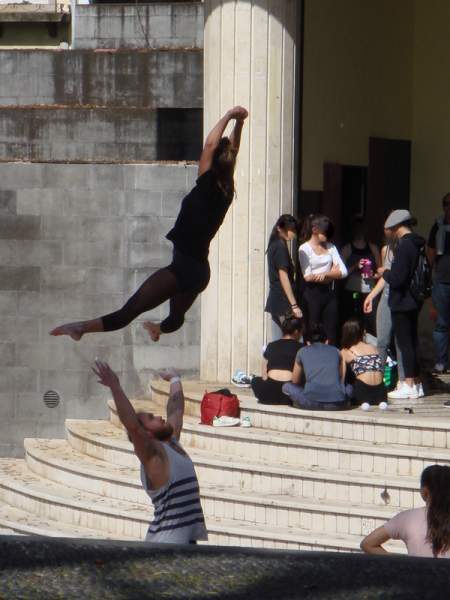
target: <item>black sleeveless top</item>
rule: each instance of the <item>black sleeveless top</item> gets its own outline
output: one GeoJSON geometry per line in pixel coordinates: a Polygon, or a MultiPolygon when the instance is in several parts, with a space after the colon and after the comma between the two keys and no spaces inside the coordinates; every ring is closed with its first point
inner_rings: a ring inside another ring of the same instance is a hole
{"type": "Polygon", "coordinates": [[[371,260],[373,266],[375,270],[376,266],[376,261],[369,244],[367,242],[365,247],[361,249],[355,247],[351,242],[351,253],[349,257],[346,262],[346,266],[350,268],[351,267],[358,263],[361,259],[366,258],[371,260]]]}
{"type": "Polygon", "coordinates": [[[219,186],[215,172],[210,170],[201,175],[197,180],[195,186],[183,200],[180,211],[173,228],[166,236],[174,245],[175,249],[182,253],[201,261],[207,260],[210,242],[214,237],[221,225],[232,202],[232,198],[227,198],[219,186]]]}

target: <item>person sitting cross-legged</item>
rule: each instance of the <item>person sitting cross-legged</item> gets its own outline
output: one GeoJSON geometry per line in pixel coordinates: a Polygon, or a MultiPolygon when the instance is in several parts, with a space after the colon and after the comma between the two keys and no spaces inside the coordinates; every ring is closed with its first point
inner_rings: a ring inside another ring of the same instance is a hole
{"type": "Polygon", "coordinates": [[[342,356],[337,348],[328,344],[328,340],[323,326],[319,324],[313,324],[309,329],[306,339],[307,345],[298,351],[291,381],[283,385],[283,392],[290,397],[295,407],[310,410],[345,410],[351,408],[344,382],[345,380],[346,366],[342,356]]]}
{"type": "Polygon", "coordinates": [[[107,363],[96,361],[94,371],[100,384],[110,388],[117,410],[119,418],[126,430],[137,457],[141,464],[140,473],[142,485],[152,501],[154,508],[154,517],[149,527],[145,540],[149,542],[187,544],[207,539],[207,532],[200,500],[199,486],[193,463],[179,442],[183,422],[184,408],[184,395],[180,378],[175,370],[171,369],[160,372],[161,377],[170,383],[170,392],[167,407],[167,419],[148,413],[137,413],[122,389],[119,379],[107,363]]]}
{"type": "Polygon", "coordinates": [[[302,334],[302,320],[294,316],[283,319],[281,324],[282,338],[269,343],[266,348],[263,355],[262,377],[252,377],[251,386],[254,394],[260,404],[283,405],[292,405],[291,400],[282,391],[283,384],[291,380],[296,356],[302,345],[299,341],[302,334]]]}

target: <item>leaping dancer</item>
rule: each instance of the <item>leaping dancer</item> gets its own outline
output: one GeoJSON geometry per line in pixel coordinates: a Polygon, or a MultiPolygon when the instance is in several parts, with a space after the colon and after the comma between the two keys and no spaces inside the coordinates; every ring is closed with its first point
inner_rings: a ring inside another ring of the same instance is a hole
{"type": "Polygon", "coordinates": [[[192,305],[199,294],[206,289],[210,278],[210,269],[208,260],[209,246],[221,225],[232,202],[234,195],[234,171],[244,122],[248,115],[246,108],[236,106],[223,116],[208,135],[199,161],[198,178],[195,186],[183,200],[179,214],[173,228],[166,237],[173,243],[173,258],[171,264],[157,271],[147,279],[121,309],[107,315],[90,320],[70,323],[57,327],[49,333],[54,336],[68,335],[75,341],[80,340],[84,334],[117,330],[125,327],[144,312],[151,310],[170,299],[170,311],[168,317],[160,323],[145,321],[144,326],[153,341],[158,341],[161,334],[174,332],[183,325],[185,314],[192,305]],[[230,137],[222,137],[227,126],[232,119],[236,121],[230,137]]]}

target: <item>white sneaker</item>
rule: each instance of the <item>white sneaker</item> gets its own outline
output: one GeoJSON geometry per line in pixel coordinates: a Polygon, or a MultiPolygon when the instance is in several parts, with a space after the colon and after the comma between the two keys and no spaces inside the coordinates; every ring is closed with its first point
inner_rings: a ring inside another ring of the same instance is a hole
{"type": "Polygon", "coordinates": [[[252,426],[249,416],[246,416],[241,419],[240,424],[243,428],[244,427],[248,428],[252,426]]]}
{"type": "Polygon", "coordinates": [[[227,416],[222,416],[220,417],[214,417],[213,422],[213,427],[231,427],[239,425],[241,421],[240,420],[239,418],[235,418],[227,416]]]}
{"type": "Polygon", "coordinates": [[[403,385],[397,389],[394,390],[388,393],[388,398],[393,399],[417,399],[419,396],[418,390],[415,385],[411,387],[407,384],[403,382],[403,385]]]}
{"type": "Polygon", "coordinates": [[[423,388],[423,384],[421,383],[417,384],[416,383],[416,388],[418,393],[418,397],[421,398],[425,396],[424,390],[423,388]]]}

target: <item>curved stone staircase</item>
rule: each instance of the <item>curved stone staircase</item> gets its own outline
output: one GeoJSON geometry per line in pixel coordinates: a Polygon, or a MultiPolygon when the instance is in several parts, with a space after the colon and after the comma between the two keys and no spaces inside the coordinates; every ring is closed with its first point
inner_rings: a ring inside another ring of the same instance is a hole
{"type": "MultiPolygon", "coordinates": [[[[186,412],[182,441],[195,463],[200,482],[203,506],[208,525],[210,543],[281,548],[350,551],[358,550],[361,537],[400,510],[423,505],[418,490],[418,479],[423,468],[432,463],[450,464],[450,411],[441,408],[443,399],[431,399],[408,414],[400,407],[393,407],[387,413],[355,411],[339,413],[317,413],[284,407],[261,406],[245,391],[239,390],[243,415],[250,416],[253,428],[213,428],[199,424],[199,409],[203,389],[201,384],[186,383],[186,412]]],[[[109,401],[110,421],[66,420],[67,440],[25,439],[26,459],[0,459],[0,533],[11,533],[88,538],[143,539],[152,515],[150,503],[140,485],[137,460],[118,420],[114,403],[109,401]]],[[[168,391],[167,384],[159,382],[151,385],[152,398],[133,401],[138,409],[164,414],[168,391]]],[[[401,552],[405,550],[394,542],[390,548],[401,552]]]]}

